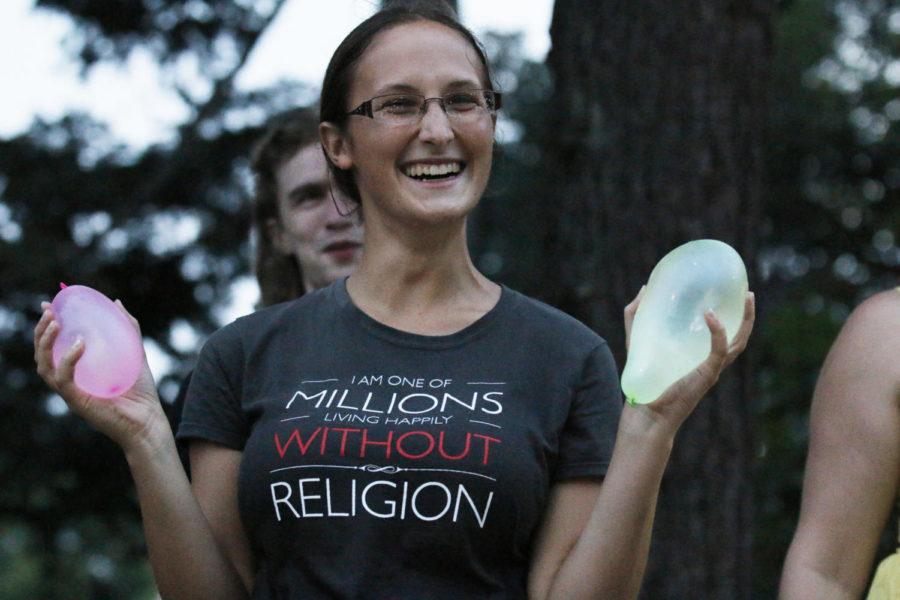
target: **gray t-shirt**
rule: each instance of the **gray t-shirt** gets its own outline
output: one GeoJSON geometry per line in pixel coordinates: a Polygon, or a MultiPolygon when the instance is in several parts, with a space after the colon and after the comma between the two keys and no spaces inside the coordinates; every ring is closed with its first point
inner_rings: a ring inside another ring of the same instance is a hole
{"type": "Polygon", "coordinates": [[[609,464],[622,403],[615,364],[604,340],[572,317],[504,287],[498,305],[469,327],[449,336],[421,336],[400,331],[376,322],[353,305],[341,280],[330,287],[240,319],[214,334],[203,348],[188,395],[178,439],[203,439],[243,451],[238,490],[241,518],[259,563],[253,597],[266,599],[525,598],[531,545],[554,482],[577,477],[602,478],[609,464]]]}

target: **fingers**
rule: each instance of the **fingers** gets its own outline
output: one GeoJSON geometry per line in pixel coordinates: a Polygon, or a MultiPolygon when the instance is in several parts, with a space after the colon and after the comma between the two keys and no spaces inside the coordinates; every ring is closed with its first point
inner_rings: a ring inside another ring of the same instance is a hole
{"type": "Polygon", "coordinates": [[[675,403],[682,404],[685,408],[683,417],[690,413],[699,401],[716,382],[725,366],[728,344],[725,328],[717,318],[712,310],[707,310],[704,316],[711,335],[711,350],[706,359],[696,368],[670,386],[659,399],[660,404],[675,403]]]}
{"type": "Polygon", "coordinates": [[[37,355],[39,344],[41,338],[52,321],[54,317],[52,311],[48,308],[44,308],[44,312],[35,327],[34,332],[35,361],[37,361],[37,355]]]}
{"type": "Polygon", "coordinates": [[[138,332],[140,335],[140,325],[136,318],[130,314],[123,304],[120,299],[116,299],[115,303],[117,307],[129,320],[138,332]]]}
{"type": "Polygon", "coordinates": [[[51,311],[45,311],[35,328],[35,336],[34,343],[35,353],[34,357],[39,375],[46,380],[52,375],[53,368],[52,359],[52,346],[59,332],[59,323],[55,320],[51,311]]]}
{"type": "Polygon", "coordinates": [[[49,387],[61,395],[68,402],[72,392],[70,388],[74,387],[74,372],[75,364],[84,352],[84,343],[79,339],[60,360],[59,364],[54,365],[53,356],[53,347],[60,331],[60,326],[58,322],[51,318],[37,342],[35,357],[37,365],[37,372],[49,387]]]}
{"type": "Polygon", "coordinates": [[[625,338],[626,352],[630,344],[630,334],[633,321],[646,289],[646,285],[643,285],[634,299],[625,307],[624,312],[625,338]]]}
{"type": "Polygon", "coordinates": [[[726,362],[726,366],[735,361],[746,348],[755,322],[755,296],[752,292],[748,292],[745,302],[744,312],[741,324],[730,345],[726,362]]]}
{"type": "Polygon", "coordinates": [[[725,328],[717,318],[712,310],[707,310],[704,316],[711,335],[711,350],[706,359],[691,373],[687,376],[690,390],[697,400],[718,380],[720,374],[724,367],[727,356],[727,336],[725,328]]]}
{"type": "Polygon", "coordinates": [[[711,349],[707,358],[687,377],[695,379],[691,383],[698,400],[718,379],[721,372],[725,366],[728,352],[727,334],[725,329],[712,310],[707,310],[704,316],[711,335],[711,349]]]}
{"type": "Polygon", "coordinates": [[[74,380],[74,374],[75,366],[78,360],[84,354],[84,341],[79,337],[67,351],[63,356],[56,368],[55,378],[57,384],[61,389],[74,380]]]}
{"type": "Polygon", "coordinates": [[[44,311],[35,328],[34,346],[35,350],[34,358],[37,365],[37,372],[49,386],[65,397],[65,393],[70,385],[73,385],[75,365],[84,352],[84,341],[79,337],[63,356],[57,365],[53,365],[53,347],[60,331],[60,326],[48,303],[42,303],[44,311]]]}
{"type": "Polygon", "coordinates": [[[642,285],[638,293],[635,297],[624,309],[626,314],[634,315],[639,305],[644,294],[646,289],[646,285],[642,285]]]}
{"type": "Polygon", "coordinates": [[[708,327],[711,335],[711,350],[706,360],[702,363],[700,367],[708,366],[710,369],[714,368],[716,373],[716,378],[723,367],[728,354],[728,347],[727,334],[725,329],[712,310],[707,310],[704,315],[708,327]]]}

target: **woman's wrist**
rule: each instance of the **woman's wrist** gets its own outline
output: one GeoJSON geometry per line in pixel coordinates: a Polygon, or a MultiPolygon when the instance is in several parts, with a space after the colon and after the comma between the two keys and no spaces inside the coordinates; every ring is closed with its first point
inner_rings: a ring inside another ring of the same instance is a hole
{"type": "Polygon", "coordinates": [[[615,480],[621,482],[624,476],[626,487],[633,492],[640,489],[655,494],[669,461],[674,444],[674,432],[668,427],[663,426],[644,412],[645,407],[625,406],[623,410],[618,429],[612,461],[607,476],[607,484],[615,480]]]}
{"type": "Polygon", "coordinates": [[[157,462],[172,456],[178,456],[174,436],[165,414],[160,411],[160,415],[150,423],[141,435],[136,435],[120,444],[130,466],[147,461],[157,462]]]}
{"type": "Polygon", "coordinates": [[[674,439],[679,428],[672,424],[664,417],[645,404],[636,406],[626,403],[624,407],[620,418],[617,437],[625,443],[632,442],[645,446],[653,447],[670,451],[674,443],[674,439]]]}

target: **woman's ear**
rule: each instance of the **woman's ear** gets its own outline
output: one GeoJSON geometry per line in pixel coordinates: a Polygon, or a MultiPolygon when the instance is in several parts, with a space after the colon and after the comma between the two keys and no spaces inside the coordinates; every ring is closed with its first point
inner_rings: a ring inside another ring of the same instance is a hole
{"type": "Polygon", "coordinates": [[[323,122],[319,124],[319,133],[323,148],[326,156],[334,166],[342,170],[350,169],[353,165],[353,161],[350,152],[349,143],[340,127],[330,122],[323,122]]]}

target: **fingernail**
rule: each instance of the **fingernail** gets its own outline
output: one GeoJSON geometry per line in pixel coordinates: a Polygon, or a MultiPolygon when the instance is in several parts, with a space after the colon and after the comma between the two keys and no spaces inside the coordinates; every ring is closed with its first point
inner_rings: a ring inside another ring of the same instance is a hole
{"type": "Polygon", "coordinates": [[[751,291],[752,292],[749,292],[751,299],[755,301],[755,293],[751,291]]]}
{"type": "Polygon", "coordinates": [[[76,339],[72,346],[73,349],[78,348],[80,348],[84,343],[83,338],[79,336],[76,339]]]}

